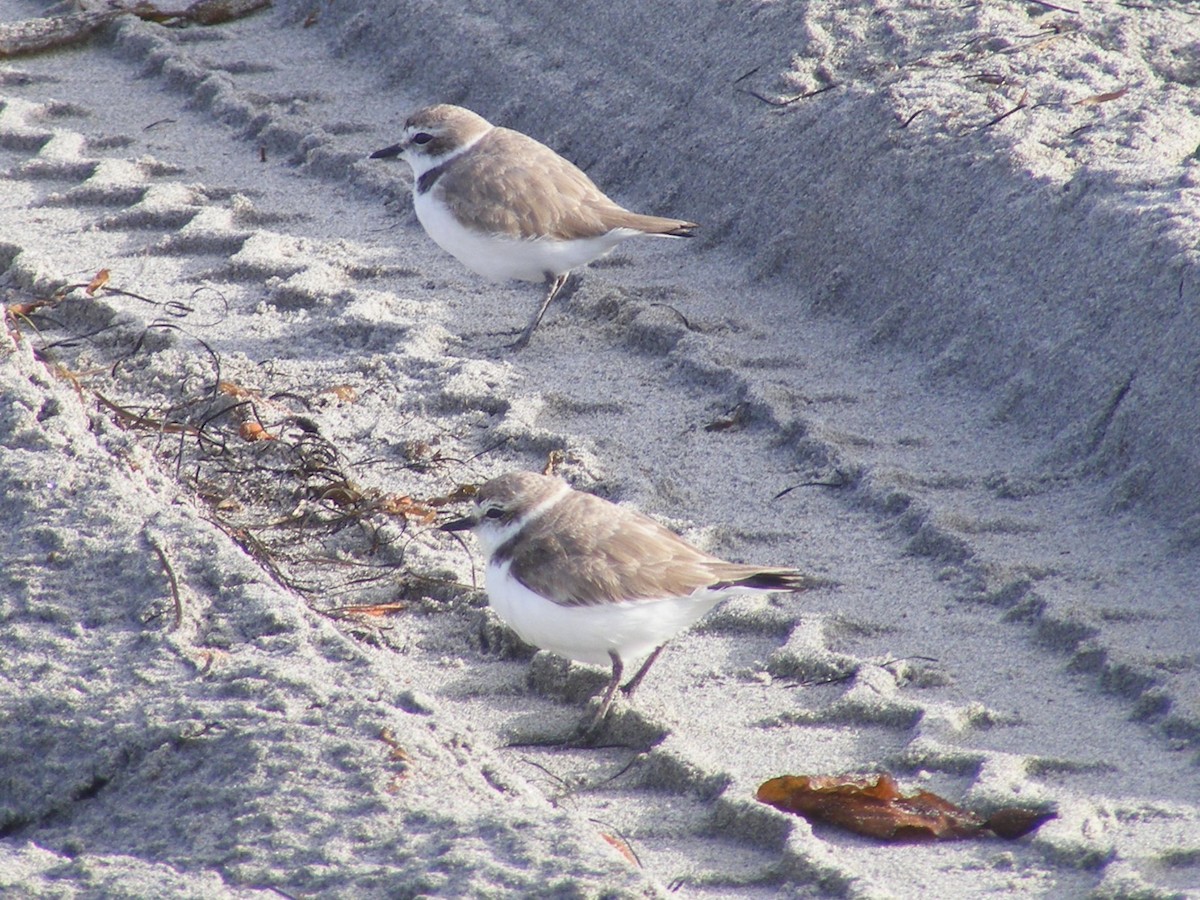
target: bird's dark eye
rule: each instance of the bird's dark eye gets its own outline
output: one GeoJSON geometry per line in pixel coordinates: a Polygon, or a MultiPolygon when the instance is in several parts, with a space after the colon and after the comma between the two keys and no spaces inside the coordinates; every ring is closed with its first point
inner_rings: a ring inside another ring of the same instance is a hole
{"type": "Polygon", "coordinates": [[[484,517],[492,519],[496,519],[502,517],[504,513],[503,509],[496,507],[493,507],[484,512],[484,517]]]}
{"type": "Polygon", "coordinates": [[[422,145],[427,143],[434,137],[427,133],[422,132],[413,136],[412,143],[422,145]]]}

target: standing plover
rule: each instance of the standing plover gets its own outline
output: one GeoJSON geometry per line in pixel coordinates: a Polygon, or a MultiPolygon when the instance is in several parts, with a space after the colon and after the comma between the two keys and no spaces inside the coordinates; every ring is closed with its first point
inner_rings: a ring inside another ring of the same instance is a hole
{"type": "Polygon", "coordinates": [[[399,157],[412,167],[414,209],[428,236],[470,269],[492,280],[545,281],[547,291],[539,309],[513,347],[525,346],[572,269],[595,260],[629,237],[644,235],[688,237],[698,225],[687,221],[632,213],[609,199],[584,172],[545,145],[517,131],[495,126],[469,109],[443,104],[422,108],[406,121],[400,142],[371,154],[371,159],[399,157]]]}
{"type": "Polygon", "coordinates": [[[584,725],[584,732],[593,731],[607,714],[627,661],[649,653],[648,659],[623,690],[631,695],[668,640],[694,623],[719,602],[740,593],[804,590],[829,583],[788,568],[768,568],[728,562],[706,554],[646,516],[597,497],[573,490],[559,478],[518,471],[495,478],[479,488],[472,515],[441,526],[446,531],[473,530],[487,559],[485,585],[491,608],[526,642],[577,661],[613,667],[598,710],[584,725]]]}

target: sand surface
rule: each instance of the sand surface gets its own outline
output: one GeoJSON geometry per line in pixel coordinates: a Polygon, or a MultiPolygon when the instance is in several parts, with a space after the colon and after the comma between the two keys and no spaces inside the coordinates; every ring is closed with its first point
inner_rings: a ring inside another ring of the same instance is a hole
{"type": "MultiPolygon", "coordinates": [[[[22,896],[1200,897],[1200,103],[1200,14],[1188,3],[805,3],[284,0],[233,24],[185,29],[121,19],[83,45],[0,63],[0,299],[8,308],[0,368],[0,893],[22,896]],[[550,458],[575,486],[635,506],[727,558],[804,568],[838,587],[726,604],[669,647],[633,704],[618,707],[601,749],[520,746],[570,729],[606,675],[523,647],[485,608],[477,549],[431,528],[427,503],[509,469],[542,469],[550,458]],[[536,286],[482,281],[428,241],[411,212],[407,167],[366,157],[396,140],[405,114],[431,100],[461,103],[556,147],[630,208],[702,222],[696,240],[632,242],[593,267],[519,355],[500,349],[538,303],[536,286]],[[890,846],[811,824],[754,802],[765,778],[882,770],[981,811],[1016,805],[1058,814],[1026,839],[890,846]]],[[[0,26],[48,14],[45,3],[0,0],[0,26]]]]}

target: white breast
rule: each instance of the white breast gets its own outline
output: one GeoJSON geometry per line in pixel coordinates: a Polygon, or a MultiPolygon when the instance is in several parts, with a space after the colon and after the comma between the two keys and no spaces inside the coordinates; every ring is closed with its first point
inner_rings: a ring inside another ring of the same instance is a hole
{"type": "Polygon", "coordinates": [[[612,664],[608,652],[612,649],[627,663],[645,655],[691,625],[727,595],[719,593],[691,597],[585,606],[563,607],[537,595],[509,575],[509,562],[498,565],[489,562],[484,576],[490,607],[526,642],[579,662],[607,666],[612,664]]]}
{"type": "Polygon", "coordinates": [[[436,196],[437,189],[421,194],[414,194],[414,208],[418,218],[427,233],[441,248],[455,257],[469,269],[493,281],[518,280],[540,282],[548,275],[557,276],[602,256],[623,240],[640,232],[630,229],[615,229],[599,237],[581,240],[565,241],[546,239],[522,240],[487,234],[463,226],[436,196]]]}

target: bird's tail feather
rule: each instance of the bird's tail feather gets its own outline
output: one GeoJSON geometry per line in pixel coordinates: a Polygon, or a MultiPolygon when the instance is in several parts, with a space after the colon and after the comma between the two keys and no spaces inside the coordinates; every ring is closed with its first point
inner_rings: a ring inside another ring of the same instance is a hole
{"type": "Polygon", "coordinates": [[[605,217],[604,224],[610,228],[629,228],[647,235],[679,237],[692,237],[699,225],[688,221],[641,214],[618,208],[605,217]]]}
{"type": "Polygon", "coordinates": [[[798,592],[823,587],[836,586],[836,582],[787,569],[772,570],[768,569],[755,571],[738,578],[731,579],[714,585],[710,589],[717,590],[732,588],[752,590],[798,592]]]}

